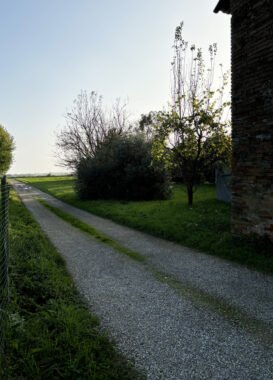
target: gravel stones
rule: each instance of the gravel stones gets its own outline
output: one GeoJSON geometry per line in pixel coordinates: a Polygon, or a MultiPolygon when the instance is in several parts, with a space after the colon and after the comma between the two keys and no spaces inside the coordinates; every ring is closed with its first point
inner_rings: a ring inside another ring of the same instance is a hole
{"type": "Polygon", "coordinates": [[[198,302],[194,302],[191,296],[185,296],[167,283],[155,279],[153,271],[161,271],[192,288],[216,298],[220,297],[243,312],[237,316],[247,315],[250,320],[257,319],[260,328],[267,327],[270,333],[272,326],[272,278],[225,261],[189,250],[177,245],[139,233],[71,207],[33,188],[13,181],[13,185],[20,197],[54,245],[66,260],[67,268],[73,277],[79,290],[85,297],[92,311],[100,318],[102,327],[110,337],[115,339],[117,347],[130,359],[134,360],[136,368],[146,373],[149,379],[272,379],[273,360],[271,340],[263,341],[262,334],[258,335],[237,324],[225,314],[216,312],[198,302]],[[67,212],[73,211],[74,215],[117,240],[120,244],[144,254],[148,260],[146,264],[139,263],[117,252],[107,245],[98,243],[52,214],[33,198],[41,197],[56,207],[60,207],[67,212]],[[235,294],[238,288],[238,300],[235,294]]]}

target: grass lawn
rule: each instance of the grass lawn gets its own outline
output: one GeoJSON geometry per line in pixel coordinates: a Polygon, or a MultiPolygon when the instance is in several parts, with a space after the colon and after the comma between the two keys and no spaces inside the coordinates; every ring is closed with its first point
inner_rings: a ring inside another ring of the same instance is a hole
{"type": "Polygon", "coordinates": [[[70,177],[27,177],[19,180],[30,184],[72,205],[93,213],[113,220],[117,222],[160,237],[171,240],[196,249],[247,265],[253,268],[273,274],[273,263],[272,246],[268,244],[262,244],[247,238],[236,238],[231,235],[230,228],[230,205],[216,200],[215,185],[201,185],[194,195],[194,203],[192,207],[188,207],[186,191],[183,185],[174,185],[172,199],[165,201],[151,201],[135,202],[102,200],[92,201],[82,201],[77,198],[73,188],[74,179],[70,177]]]}
{"type": "Polygon", "coordinates": [[[6,343],[5,352],[1,359],[0,368],[0,379],[88,379],[136,379],[140,377],[136,372],[115,349],[113,344],[97,329],[99,322],[97,317],[91,315],[84,301],[79,295],[71,278],[68,274],[63,260],[43,234],[38,225],[19,200],[13,191],[10,198],[10,246],[11,250],[9,272],[10,293],[9,314],[9,320],[6,330],[6,343]]]}

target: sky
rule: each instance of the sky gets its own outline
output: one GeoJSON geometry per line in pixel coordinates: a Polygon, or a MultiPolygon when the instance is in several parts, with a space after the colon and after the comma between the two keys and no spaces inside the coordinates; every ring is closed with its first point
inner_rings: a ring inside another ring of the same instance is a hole
{"type": "Polygon", "coordinates": [[[71,109],[73,101],[82,90],[94,91],[103,96],[104,105],[111,106],[117,97],[128,102],[128,110],[132,120],[137,120],[141,114],[162,109],[169,102],[171,89],[170,72],[175,28],[182,20],[184,24],[184,39],[207,51],[209,44],[216,42],[218,46],[217,62],[223,64],[225,70],[230,70],[230,16],[220,13],[214,15],[213,10],[218,1],[214,0],[46,0],[0,0],[1,31],[0,36],[0,122],[14,138],[16,147],[14,154],[14,161],[9,171],[10,174],[39,173],[51,173],[65,171],[57,165],[54,155],[55,133],[64,126],[64,114],[71,109]]]}

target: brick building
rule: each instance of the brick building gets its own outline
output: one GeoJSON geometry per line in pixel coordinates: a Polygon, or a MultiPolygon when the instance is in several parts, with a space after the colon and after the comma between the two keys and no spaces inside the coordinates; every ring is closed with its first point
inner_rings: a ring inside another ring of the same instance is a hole
{"type": "Polygon", "coordinates": [[[221,11],[232,15],[231,22],[232,46],[232,133],[233,143],[232,178],[232,229],[235,234],[244,234],[249,235],[253,233],[260,236],[267,235],[273,242],[273,0],[220,0],[214,11],[216,13],[221,11]]]}

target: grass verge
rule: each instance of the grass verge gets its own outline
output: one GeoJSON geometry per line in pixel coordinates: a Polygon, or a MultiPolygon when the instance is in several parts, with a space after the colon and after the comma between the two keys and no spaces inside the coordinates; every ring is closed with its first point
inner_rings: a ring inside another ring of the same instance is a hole
{"type": "Polygon", "coordinates": [[[51,211],[55,214],[75,227],[86,233],[96,240],[109,246],[113,248],[117,251],[121,253],[126,255],[132,259],[140,262],[144,262],[145,258],[137,252],[128,249],[120,245],[105,234],[102,233],[97,230],[84,222],[61,210],[48,204],[47,202],[41,199],[36,198],[42,205],[51,211]]]}
{"type": "Polygon", "coordinates": [[[91,315],[85,302],[79,295],[70,276],[66,271],[64,261],[43,234],[39,226],[21,203],[13,191],[10,198],[10,245],[11,249],[9,271],[10,298],[9,311],[9,319],[6,329],[6,339],[5,354],[1,359],[0,374],[0,379],[136,379],[141,377],[133,368],[120,354],[116,352],[113,344],[106,336],[98,332],[98,318],[91,315]]]}
{"type": "MultiPolygon", "coordinates": [[[[211,295],[209,293],[196,288],[189,284],[177,280],[165,273],[159,271],[153,267],[146,265],[142,268],[150,273],[158,281],[167,284],[182,296],[187,298],[198,307],[212,311],[223,317],[233,324],[243,329],[257,338],[265,345],[271,346],[273,341],[273,335],[267,324],[252,317],[246,312],[240,308],[228,303],[225,299],[211,295]]],[[[98,240],[104,242],[105,238],[92,227],[67,213],[49,205],[44,200],[36,199],[43,205],[58,216],[75,227],[86,233],[90,234],[98,240]]],[[[116,249],[122,252],[123,247],[114,245],[116,249]]],[[[110,239],[110,246],[112,246],[113,241],[110,239]]]]}
{"type": "Polygon", "coordinates": [[[103,217],[108,218],[118,223],[188,246],[247,266],[273,275],[273,263],[272,244],[266,242],[262,243],[253,239],[232,236],[230,229],[230,205],[216,200],[215,185],[201,185],[195,194],[193,207],[189,207],[187,203],[187,195],[183,185],[174,185],[173,197],[169,200],[161,201],[131,202],[102,200],[90,201],[82,201],[77,198],[74,189],[74,177],[53,177],[35,178],[29,177],[20,179],[24,182],[34,186],[74,206],[103,217]]]}

